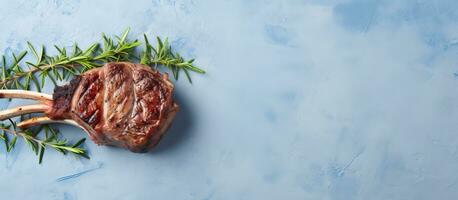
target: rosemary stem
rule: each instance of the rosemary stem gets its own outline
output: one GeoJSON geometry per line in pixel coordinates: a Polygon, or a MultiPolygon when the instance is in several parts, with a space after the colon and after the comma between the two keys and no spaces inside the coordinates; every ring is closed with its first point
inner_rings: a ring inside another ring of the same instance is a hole
{"type": "Polygon", "coordinates": [[[8,83],[16,80],[20,78],[28,76],[36,72],[41,71],[46,71],[52,69],[53,67],[60,68],[69,67],[73,67],[73,65],[69,64],[64,64],[60,65],[44,65],[36,67],[30,70],[15,74],[14,76],[8,77],[0,81],[0,85],[8,84],[8,83]],[[69,66],[66,66],[67,65],[69,66]]]}
{"type": "Polygon", "coordinates": [[[41,140],[26,133],[22,131],[15,131],[1,127],[0,126],[0,130],[22,137],[27,140],[36,142],[39,146],[49,146],[55,149],[58,149],[71,152],[77,154],[84,154],[85,152],[86,151],[82,149],[77,147],[71,147],[63,145],[60,145],[41,140]]]}
{"type": "Polygon", "coordinates": [[[29,135],[24,132],[20,131],[15,131],[1,127],[0,126],[0,130],[5,131],[3,132],[7,132],[11,134],[12,134],[25,138],[29,139],[41,144],[42,143],[44,142],[34,137],[29,135]]]}
{"type": "MultiPolygon", "coordinates": [[[[14,75],[10,77],[6,77],[0,81],[0,85],[4,85],[21,78],[29,76],[39,71],[46,71],[51,70],[54,68],[64,68],[68,69],[71,68],[80,67],[83,65],[77,64],[77,60],[68,60],[63,63],[59,63],[47,64],[36,66],[32,69],[23,72],[19,72],[14,75]]],[[[100,61],[98,62],[105,60],[111,56],[118,56],[127,53],[125,52],[119,51],[121,52],[116,51],[111,53],[104,52],[99,55],[94,57],[95,58],[90,58],[84,59],[84,61],[89,62],[93,62],[100,61]]]]}

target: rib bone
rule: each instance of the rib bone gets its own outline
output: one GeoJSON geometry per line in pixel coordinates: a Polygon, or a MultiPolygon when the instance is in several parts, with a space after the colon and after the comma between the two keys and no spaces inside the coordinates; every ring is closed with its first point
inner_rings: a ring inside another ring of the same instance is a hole
{"type": "Polygon", "coordinates": [[[14,108],[1,111],[0,112],[0,120],[4,120],[10,118],[22,115],[31,113],[35,113],[44,112],[50,109],[51,108],[47,105],[43,104],[35,104],[33,105],[28,105],[16,107],[14,108]]]}
{"type": "Polygon", "coordinates": [[[51,95],[48,94],[31,91],[21,90],[0,90],[0,98],[17,98],[28,99],[37,100],[42,102],[46,102],[51,101],[53,100],[51,95]]]}
{"type": "Polygon", "coordinates": [[[52,96],[47,94],[37,92],[21,90],[0,90],[0,98],[17,98],[37,100],[42,103],[31,105],[21,106],[1,111],[0,112],[0,120],[3,120],[25,114],[34,113],[44,112],[50,109],[50,105],[52,104],[52,96]]]}
{"type": "Polygon", "coordinates": [[[56,123],[62,123],[71,125],[79,127],[83,129],[85,129],[82,127],[77,123],[73,120],[68,119],[62,120],[55,120],[48,118],[50,117],[43,116],[41,117],[36,117],[22,121],[21,122],[17,124],[17,127],[24,129],[27,128],[41,124],[56,123]]]}

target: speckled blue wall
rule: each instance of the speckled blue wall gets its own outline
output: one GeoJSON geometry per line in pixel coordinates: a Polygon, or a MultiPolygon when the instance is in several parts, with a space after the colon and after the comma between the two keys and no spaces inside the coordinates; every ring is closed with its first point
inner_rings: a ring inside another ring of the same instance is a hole
{"type": "MultiPolygon", "coordinates": [[[[458,2],[453,0],[330,0],[250,1],[172,0],[166,1],[64,0],[1,0],[0,5],[0,52],[7,54],[23,50],[26,43],[70,45],[76,40],[83,46],[100,38],[100,32],[115,34],[131,26],[131,38],[140,38],[144,33],[169,37],[175,49],[187,56],[197,58],[196,63],[209,73],[203,76],[193,76],[194,84],[190,85],[185,81],[176,82],[176,97],[182,108],[171,130],[156,150],[147,154],[134,154],[121,149],[97,146],[88,141],[91,160],[84,160],[47,150],[42,166],[22,141],[12,154],[0,153],[0,194],[2,199],[211,199],[325,199],[333,200],[368,199],[410,199],[458,199],[458,46],[458,2]]],[[[84,135],[80,129],[66,126],[59,126],[66,136],[75,138],[84,135]]],[[[27,103],[23,101],[1,101],[1,109],[27,103]]],[[[52,92],[52,85],[48,85],[47,92],[52,92]]]]}

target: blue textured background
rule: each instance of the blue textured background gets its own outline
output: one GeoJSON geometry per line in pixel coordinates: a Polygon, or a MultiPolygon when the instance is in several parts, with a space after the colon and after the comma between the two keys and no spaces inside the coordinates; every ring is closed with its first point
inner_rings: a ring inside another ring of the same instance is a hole
{"type": "MultiPolygon", "coordinates": [[[[21,141],[12,154],[0,153],[0,199],[218,199],[419,199],[458,199],[458,6],[456,0],[348,0],[274,1],[270,0],[234,1],[190,0],[150,1],[29,0],[11,1],[2,0],[0,7],[0,51],[7,54],[25,49],[26,41],[49,46],[53,44],[70,45],[76,40],[83,46],[99,39],[100,33],[117,34],[127,27],[132,29],[131,39],[140,38],[142,33],[169,37],[175,49],[189,57],[195,57],[197,64],[209,72],[204,76],[193,76],[194,86],[183,80],[176,84],[176,95],[182,109],[168,134],[156,150],[147,154],[135,154],[116,148],[98,147],[89,141],[91,160],[81,160],[72,156],[63,156],[51,150],[47,151],[42,165],[38,165],[36,158],[21,141]]],[[[67,138],[85,135],[77,128],[60,126],[67,138]]],[[[23,101],[2,102],[2,108],[27,103],[23,101]]]]}

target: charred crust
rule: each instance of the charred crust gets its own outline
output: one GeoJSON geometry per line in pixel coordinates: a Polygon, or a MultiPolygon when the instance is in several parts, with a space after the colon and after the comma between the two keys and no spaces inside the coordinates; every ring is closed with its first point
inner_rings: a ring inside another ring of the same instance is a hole
{"type": "Polygon", "coordinates": [[[62,86],[58,86],[54,89],[53,98],[53,106],[51,111],[48,116],[52,119],[61,119],[65,118],[65,114],[69,112],[71,108],[71,103],[73,95],[75,91],[78,87],[81,80],[81,76],[75,76],[71,81],[70,83],[62,86]]]}
{"type": "Polygon", "coordinates": [[[57,86],[54,90],[53,96],[53,100],[55,101],[59,99],[67,99],[69,96],[71,100],[71,96],[72,97],[74,92],[78,86],[80,81],[81,81],[81,76],[76,76],[69,82],[71,83],[61,86],[57,86]]]}

